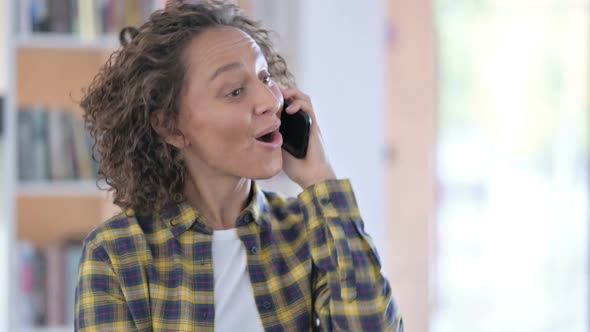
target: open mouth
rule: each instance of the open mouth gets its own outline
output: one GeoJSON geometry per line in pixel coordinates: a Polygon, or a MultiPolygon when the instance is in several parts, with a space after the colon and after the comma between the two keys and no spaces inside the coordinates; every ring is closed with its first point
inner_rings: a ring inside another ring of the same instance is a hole
{"type": "Polygon", "coordinates": [[[257,140],[262,142],[269,143],[273,141],[276,131],[273,131],[257,138],[257,140]]]}

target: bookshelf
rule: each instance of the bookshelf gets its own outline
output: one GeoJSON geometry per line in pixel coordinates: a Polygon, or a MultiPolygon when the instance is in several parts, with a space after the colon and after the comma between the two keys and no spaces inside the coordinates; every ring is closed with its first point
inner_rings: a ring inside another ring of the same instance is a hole
{"type": "MultiPolygon", "coordinates": [[[[118,45],[117,33],[122,26],[132,25],[137,26],[153,11],[164,6],[165,0],[34,0],[14,1],[0,0],[7,9],[11,29],[7,34],[7,62],[8,72],[6,114],[6,139],[0,139],[0,151],[11,161],[6,163],[9,180],[5,193],[9,207],[3,217],[10,221],[7,234],[13,234],[9,245],[16,272],[8,276],[10,293],[20,299],[19,305],[4,303],[5,307],[0,308],[10,319],[9,325],[1,326],[0,330],[11,330],[40,332],[73,331],[71,323],[71,305],[60,312],[55,312],[55,299],[51,298],[52,287],[49,281],[42,286],[46,295],[42,309],[46,309],[43,319],[39,320],[27,299],[30,289],[23,285],[23,271],[34,271],[32,262],[22,258],[24,252],[43,255],[50,250],[60,250],[72,252],[69,257],[75,257],[82,240],[93,228],[119,211],[105,191],[98,190],[96,179],[75,176],[65,179],[50,178],[19,181],[19,155],[27,150],[22,147],[22,110],[33,107],[48,113],[59,111],[81,122],[82,112],[78,105],[82,92],[118,45]],[[112,17],[103,17],[96,13],[105,13],[105,7],[112,17]],[[62,17],[53,22],[48,17],[62,17]],[[70,13],[71,17],[63,17],[65,12],[70,13]]],[[[72,279],[71,268],[78,261],[59,257],[63,271],[58,271],[60,277],[72,279]]],[[[71,298],[71,284],[61,285],[63,294],[69,298],[57,303],[62,307],[71,298]]],[[[48,267],[44,277],[56,281],[55,275],[48,267]]],[[[32,272],[31,279],[37,278],[39,273],[32,272]]],[[[104,183],[97,183],[101,187],[105,187],[104,183]]]]}
{"type": "Polygon", "coordinates": [[[118,46],[118,41],[117,37],[113,35],[105,36],[99,36],[93,39],[84,39],[76,36],[72,36],[64,33],[47,33],[41,36],[35,35],[19,35],[16,40],[16,46],[20,49],[25,49],[30,48],[34,49],[71,50],[85,50],[109,52],[118,46]]]}
{"type": "Polygon", "coordinates": [[[25,330],[25,332],[69,332],[73,331],[73,328],[65,326],[55,326],[51,327],[35,328],[28,329],[30,330],[25,330]]]}
{"type": "MultiPolygon", "coordinates": [[[[105,193],[97,188],[97,182],[93,180],[63,180],[61,181],[37,181],[22,183],[19,184],[17,193],[19,197],[60,197],[77,196],[94,197],[98,198],[105,197],[105,193]]],[[[107,185],[103,183],[98,183],[99,187],[103,188],[107,185]]]]}
{"type": "MultiPolygon", "coordinates": [[[[2,217],[10,222],[6,233],[9,240],[6,246],[10,248],[11,264],[16,272],[6,272],[11,298],[19,299],[17,303],[5,301],[0,309],[0,324],[4,315],[11,320],[6,326],[0,325],[0,330],[46,332],[74,330],[70,322],[46,323],[51,320],[47,318],[41,323],[35,323],[37,319],[23,307],[28,307],[26,291],[23,287],[23,267],[33,270],[32,263],[23,258],[23,250],[30,256],[32,248],[38,251],[62,249],[75,251],[81,248],[71,247],[71,243],[79,243],[93,228],[119,211],[105,192],[98,190],[96,181],[92,179],[35,180],[23,182],[19,180],[18,155],[25,150],[19,144],[19,123],[23,108],[42,105],[46,112],[53,112],[59,109],[70,113],[72,117],[81,119],[82,111],[77,105],[82,96],[82,89],[88,86],[100,67],[118,46],[118,40],[112,28],[105,32],[81,33],[77,31],[36,31],[27,10],[34,4],[56,1],[86,3],[136,3],[129,8],[137,8],[141,16],[163,6],[166,1],[156,0],[27,0],[19,1],[0,0],[0,5],[5,1],[10,18],[8,26],[14,27],[14,31],[9,31],[7,61],[9,70],[6,113],[7,127],[4,152],[0,138],[0,150],[10,161],[4,176],[8,179],[5,190],[9,196],[6,201],[9,207],[2,217]]],[[[296,195],[300,189],[283,175],[274,179],[262,182],[263,186],[291,195],[296,195]]],[[[253,7],[248,0],[235,1],[247,11],[251,12],[253,7]]],[[[68,299],[73,297],[64,292],[68,299]]],[[[32,272],[32,279],[37,272],[32,272]]]]}

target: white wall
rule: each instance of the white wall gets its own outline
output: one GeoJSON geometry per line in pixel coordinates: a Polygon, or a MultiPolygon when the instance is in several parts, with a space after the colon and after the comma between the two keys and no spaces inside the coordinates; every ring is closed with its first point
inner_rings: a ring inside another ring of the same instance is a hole
{"type": "Polygon", "coordinates": [[[8,19],[7,14],[7,0],[0,0],[0,95],[5,95],[6,91],[7,83],[7,64],[6,47],[7,49],[6,41],[8,25],[7,22],[8,19]]]}
{"type": "Polygon", "coordinates": [[[299,80],[301,88],[312,97],[329,153],[338,175],[352,180],[368,232],[372,235],[380,253],[384,256],[387,237],[384,233],[385,211],[385,199],[384,162],[382,155],[384,145],[385,115],[384,81],[385,27],[383,4],[381,0],[362,1],[354,0],[301,0],[300,17],[301,35],[299,41],[299,80]]]}
{"type": "Polygon", "coordinates": [[[382,153],[385,142],[385,90],[384,86],[385,54],[385,8],[382,0],[361,1],[355,0],[254,0],[254,14],[281,35],[280,48],[284,51],[301,89],[311,96],[328,150],[329,155],[340,178],[351,178],[368,231],[372,236],[382,256],[385,252],[387,238],[384,233],[385,213],[385,180],[382,153]]]}
{"type": "MultiPolygon", "coordinates": [[[[6,194],[5,189],[0,187],[0,331],[7,331],[9,326],[6,322],[8,321],[8,316],[9,312],[8,305],[9,276],[8,271],[9,262],[8,257],[8,244],[7,217],[3,212],[5,209],[6,194]]],[[[7,0],[0,0],[0,96],[6,95],[7,71],[7,47],[6,43],[7,35],[7,22],[8,18],[7,13],[7,0]]],[[[5,139],[0,136],[0,177],[3,184],[5,180],[4,173],[6,160],[5,159],[5,139]]]]}
{"type": "Polygon", "coordinates": [[[9,14],[11,8],[9,0],[0,0],[0,95],[9,97],[5,106],[4,136],[0,138],[0,250],[0,331],[11,331],[14,319],[11,315],[11,306],[18,306],[17,299],[15,295],[14,287],[18,282],[12,279],[16,274],[11,256],[11,248],[13,244],[13,236],[14,228],[12,223],[14,206],[13,195],[13,175],[14,169],[11,164],[12,158],[8,158],[14,151],[12,143],[13,128],[11,124],[13,116],[5,117],[10,113],[7,109],[12,103],[13,98],[10,97],[9,84],[11,73],[8,63],[9,55],[12,51],[8,48],[8,35],[11,18],[9,14]]]}

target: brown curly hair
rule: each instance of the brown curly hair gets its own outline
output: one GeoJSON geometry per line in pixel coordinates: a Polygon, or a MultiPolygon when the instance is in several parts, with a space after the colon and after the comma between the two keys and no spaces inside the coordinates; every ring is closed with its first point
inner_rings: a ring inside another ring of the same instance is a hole
{"type": "Polygon", "coordinates": [[[176,125],[180,99],[185,85],[185,65],[183,55],[190,41],[207,29],[223,26],[235,27],[249,34],[258,44],[267,60],[271,72],[280,85],[293,86],[294,80],[284,60],[273,47],[269,31],[263,28],[260,23],[245,16],[237,6],[223,1],[211,0],[192,4],[168,4],[164,9],[155,11],[139,29],[126,29],[120,33],[123,46],[112,54],[92,81],[80,103],[88,130],[95,141],[93,151],[99,164],[99,179],[103,179],[113,193],[114,203],[124,210],[133,209],[135,214],[148,215],[162,208],[181,202],[184,198],[182,190],[185,176],[185,165],[179,150],[162,139],[151,125],[152,113],[160,113],[161,125],[168,133],[177,132],[176,125]],[[127,42],[123,41],[130,31],[132,38],[127,42]]]}

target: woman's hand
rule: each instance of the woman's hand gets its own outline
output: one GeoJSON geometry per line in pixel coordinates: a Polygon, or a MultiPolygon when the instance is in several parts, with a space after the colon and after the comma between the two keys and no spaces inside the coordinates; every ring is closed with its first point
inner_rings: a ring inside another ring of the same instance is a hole
{"type": "Polygon", "coordinates": [[[284,99],[288,101],[290,105],[286,110],[288,114],[293,114],[300,110],[308,114],[312,120],[308,149],[305,159],[297,159],[285,150],[282,151],[283,163],[283,169],[289,178],[305,189],[308,187],[328,179],[336,179],[335,174],[324,150],[323,141],[316,117],[313,108],[310,97],[306,95],[296,88],[282,90],[284,99]]]}

